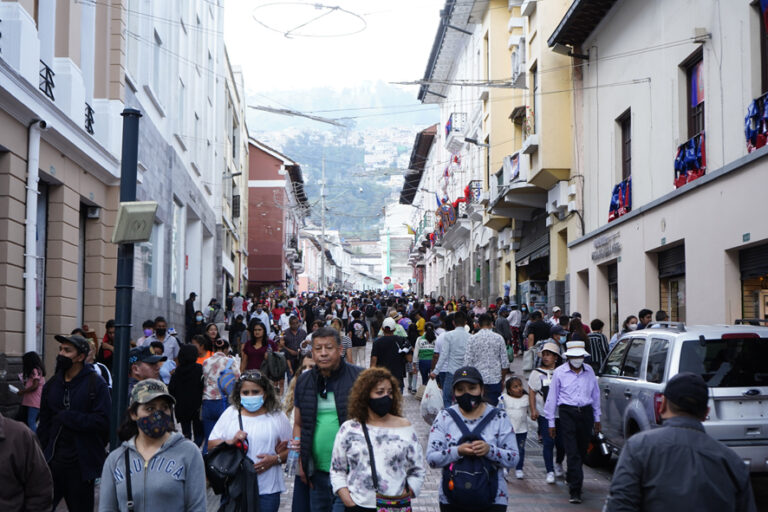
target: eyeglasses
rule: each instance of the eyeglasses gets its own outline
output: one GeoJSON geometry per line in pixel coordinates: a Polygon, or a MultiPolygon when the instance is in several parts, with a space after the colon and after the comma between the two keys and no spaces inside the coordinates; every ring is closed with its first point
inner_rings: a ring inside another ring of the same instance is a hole
{"type": "Polygon", "coordinates": [[[256,370],[248,370],[244,372],[240,375],[239,381],[248,380],[258,380],[262,378],[262,375],[260,371],[256,370]]]}

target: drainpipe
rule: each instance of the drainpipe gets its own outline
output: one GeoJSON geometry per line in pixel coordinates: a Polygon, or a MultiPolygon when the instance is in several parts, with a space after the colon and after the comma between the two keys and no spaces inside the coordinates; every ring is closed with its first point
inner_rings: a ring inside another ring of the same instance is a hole
{"type": "Polygon", "coordinates": [[[48,129],[45,121],[35,120],[28,126],[27,180],[25,254],[25,315],[24,338],[24,352],[37,351],[36,313],[37,277],[37,215],[39,168],[40,132],[48,129]]]}

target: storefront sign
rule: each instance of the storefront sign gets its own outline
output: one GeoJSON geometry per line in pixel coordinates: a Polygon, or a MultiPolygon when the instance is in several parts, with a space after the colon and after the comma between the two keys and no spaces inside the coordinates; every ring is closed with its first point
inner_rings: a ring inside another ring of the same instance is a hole
{"type": "Polygon", "coordinates": [[[592,254],[592,260],[595,261],[620,253],[622,246],[618,239],[621,233],[616,233],[606,235],[599,237],[592,242],[595,249],[592,254]]]}

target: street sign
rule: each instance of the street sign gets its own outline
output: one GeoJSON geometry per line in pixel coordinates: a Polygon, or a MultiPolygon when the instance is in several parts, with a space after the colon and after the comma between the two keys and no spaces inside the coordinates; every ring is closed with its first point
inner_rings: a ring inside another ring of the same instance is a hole
{"type": "Polygon", "coordinates": [[[391,278],[389,276],[385,276],[383,280],[384,284],[385,284],[389,285],[391,282],[391,278]]]}

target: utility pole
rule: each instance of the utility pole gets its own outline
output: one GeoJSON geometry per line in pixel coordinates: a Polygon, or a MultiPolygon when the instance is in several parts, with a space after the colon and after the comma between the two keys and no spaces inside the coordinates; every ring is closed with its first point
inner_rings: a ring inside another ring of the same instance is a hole
{"type": "MultiPolygon", "coordinates": [[[[118,444],[117,430],[127,409],[128,396],[128,358],[129,352],[132,304],[134,255],[134,243],[120,243],[118,247],[117,264],[115,330],[115,345],[113,371],[112,407],[110,422],[110,445],[113,450],[118,444]]],[[[139,121],[142,115],[138,110],[126,107],[122,113],[123,119],[120,196],[120,203],[136,201],[139,121]]]]}
{"type": "Polygon", "coordinates": [[[321,261],[321,267],[319,292],[323,291],[326,285],[325,274],[326,255],[325,236],[326,225],[325,216],[326,179],[325,172],[324,149],[323,147],[321,163],[321,261]]]}

